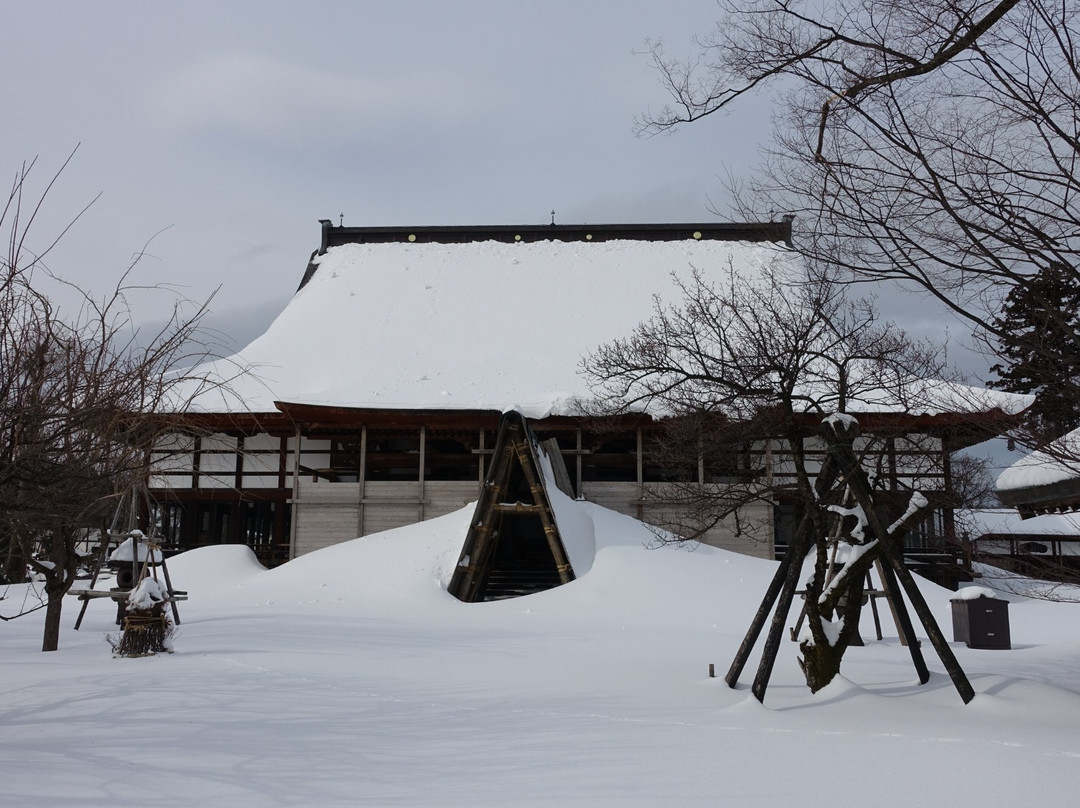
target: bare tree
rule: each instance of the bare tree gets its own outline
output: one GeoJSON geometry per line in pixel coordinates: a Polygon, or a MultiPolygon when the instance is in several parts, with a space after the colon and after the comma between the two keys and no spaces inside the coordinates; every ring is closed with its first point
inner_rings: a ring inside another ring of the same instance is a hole
{"type": "MultiPolygon", "coordinates": [[[[743,95],[768,91],[778,100],[774,137],[759,168],[746,181],[731,181],[735,205],[751,217],[783,210],[796,216],[796,246],[816,271],[856,283],[892,282],[923,293],[971,329],[976,343],[997,357],[1002,388],[1025,391],[1015,380],[1033,379],[1037,413],[1080,398],[1072,361],[1062,362],[1061,346],[1080,344],[1080,324],[1069,302],[1080,285],[1080,7],[1078,0],[839,0],[825,4],[795,0],[720,0],[721,16],[714,30],[699,39],[696,55],[687,61],[670,58],[659,42],[651,45],[652,60],[670,96],[671,106],[638,120],[642,133],[668,131],[736,106],[743,95]],[[1022,328],[1008,315],[1010,300],[1034,313],[1039,328],[1022,328]],[[1039,281],[1053,276],[1058,286],[1039,281]]],[[[1080,443],[1057,436],[1044,419],[1030,418],[1009,429],[1015,443],[1080,476],[1080,443]]],[[[1078,582],[1076,569],[1062,565],[1039,571],[1060,581],[1078,582]]],[[[1057,420],[1066,425],[1073,416],[1066,407],[1057,420]]]]}
{"type": "Polygon", "coordinates": [[[44,581],[45,625],[43,651],[57,649],[63,600],[75,579],[80,560],[76,547],[81,536],[102,524],[122,496],[150,473],[150,449],[161,434],[183,426],[183,416],[162,416],[184,411],[180,390],[188,397],[201,389],[200,381],[191,382],[177,366],[190,366],[205,352],[196,337],[206,306],[176,302],[170,322],[151,338],[139,338],[131,323],[129,269],[102,300],[75,289],[81,302],[69,315],[62,312],[44,290],[52,277],[41,260],[48,250],[32,253],[28,246],[29,232],[50,185],[29,207],[24,200],[32,164],[17,172],[0,223],[8,238],[8,249],[0,269],[0,517],[8,544],[5,568],[10,579],[21,580],[28,567],[44,581]]]}
{"type": "Polygon", "coordinates": [[[991,462],[989,458],[961,454],[954,457],[951,466],[951,507],[955,509],[981,509],[999,507],[1000,503],[995,494],[994,479],[991,473],[991,462]]]}
{"type": "MultiPolygon", "coordinates": [[[[840,413],[865,411],[917,413],[942,407],[987,409],[969,398],[971,389],[940,380],[946,373],[939,351],[929,344],[914,342],[892,324],[880,322],[871,300],[847,300],[842,286],[820,279],[801,279],[783,265],[772,265],[751,276],[732,271],[722,285],[712,285],[699,273],[681,285],[683,301],[669,306],[657,300],[654,314],[628,337],[598,348],[583,362],[601,406],[612,412],[649,408],[670,415],[672,459],[702,458],[748,444],[765,447],[769,462],[746,470],[743,479],[711,487],[691,482],[675,487],[681,508],[692,506],[691,524],[685,519],[672,526],[692,538],[720,520],[737,518],[750,504],[786,498],[799,504],[794,554],[816,548],[816,574],[805,584],[809,634],[801,644],[807,683],[816,691],[837,674],[844,650],[857,632],[863,582],[878,540],[896,541],[928,514],[933,502],[918,491],[880,471],[893,432],[879,425],[877,434],[864,433],[851,453],[859,467],[823,472],[826,451],[816,436],[822,420],[840,413]],[[861,550],[850,553],[850,568],[833,579],[826,574],[830,545],[838,541],[861,550]],[[856,472],[866,485],[851,487],[856,472]],[[884,523],[879,512],[892,514],[884,523]]],[[[928,480],[945,460],[940,446],[921,457],[928,480]]],[[[925,483],[917,468],[911,479],[925,483]]]]}
{"type": "MultiPolygon", "coordinates": [[[[788,0],[721,0],[722,16],[713,33],[700,39],[698,56],[690,62],[669,58],[659,43],[652,45],[653,58],[673,105],[639,120],[642,132],[667,131],[730,107],[746,94],[770,89],[780,97],[775,140],[760,170],[736,190],[737,204],[754,215],[780,210],[797,215],[797,246],[819,270],[865,282],[896,281],[924,292],[973,329],[992,349],[1007,332],[997,317],[1004,296],[1018,287],[1029,287],[1039,272],[1052,267],[1074,285],[1080,283],[1080,50],[1080,5],[1074,0],[841,0],[826,4],[788,0]]],[[[1061,328],[1075,334],[1076,320],[1058,309],[1061,328]]],[[[1040,289],[1031,289],[1035,304],[1053,313],[1055,301],[1039,299],[1040,289]]]]}

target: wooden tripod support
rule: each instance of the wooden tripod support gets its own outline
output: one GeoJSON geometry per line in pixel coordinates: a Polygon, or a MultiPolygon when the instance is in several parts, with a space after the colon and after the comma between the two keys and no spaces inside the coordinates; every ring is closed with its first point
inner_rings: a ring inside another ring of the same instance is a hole
{"type": "MultiPolygon", "coordinates": [[[[903,519],[889,528],[883,524],[874,509],[871,487],[852,449],[852,441],[858,433],[858,425],[853,421],[827,419],[821,428],[828,445],[828,454],[816,481],[819,493],[828,490],[839,477],[843,478],[855,499],[863,508],[870,528],[878,539],[882,564],[878,564],[884,594],[892,608],[902,642],[907,646],[921,684],[926,684],[930,675],[900,590],[906,595],[965,704],[974,698],[974,691],[954,655],[907,567],[895,539],[905,528],[903,519]]],[[[803,562],[814,545],[810,520],[804,517],[784,558],[778,567],[725,678],[728,686],[734,688],[771,612],[772,617],[759,664],[751,689],[758,701],[763,702],[790,609],[798,589],[803,562]]]]}
{"type": "MultiPolygon", "coordinates": [[[[887,591],[883,588],[875,588],[869,571],[866,576],[866,585],[863,591],[864,603],[868,601],[872,610],[876,639],[880,642],[883,638],[880,616],[877,604],[877,599],[885,599],[889,605],[902,645],[906,646],[907,641],[900,629],[899,623],[894,606],[887,591]]],[[[803,623],[806,617],[807,608],[805,601],[794,626],[789,629],[791,641],[797,641],[803,623]]],[[[880,561],[876,560],[874,564],[880,582],[883,577],[880,561]]],[[[835,571],[830,567],[829,582],[835,577],[835,571]]],[[[800,591],[795,594],[805,597],[805,591],[800,591]]],[[[859,645],[858,641],[851,644],[859,645]]]]}

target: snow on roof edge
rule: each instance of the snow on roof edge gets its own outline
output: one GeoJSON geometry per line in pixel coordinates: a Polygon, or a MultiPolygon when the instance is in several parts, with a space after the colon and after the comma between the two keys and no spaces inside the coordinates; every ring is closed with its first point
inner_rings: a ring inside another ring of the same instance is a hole
{"type": "Polygon", "coordinates": [[[998,491],[1015,491],[1040,488],[1080,477],[1080,428],[1055,439],[1044,449],[1034,451],[1017,461],[1007,468],[998,476],[995,486],[998,491]]]}

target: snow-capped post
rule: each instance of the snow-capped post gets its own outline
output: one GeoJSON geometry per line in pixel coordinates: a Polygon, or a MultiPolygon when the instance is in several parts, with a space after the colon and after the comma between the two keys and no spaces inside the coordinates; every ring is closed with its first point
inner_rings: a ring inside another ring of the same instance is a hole
{"type": "Polygon", "coordinates": [[[163,651],[171,651],[171,639],[174,629],[164,608],[168,600],[168,594],[164,585],[152,577],[145,577],[130,594],[126,602],[126,614],[123,620],[123,630],[119,639],[113,642],[114,655],[132,657],[148,656],[163,651]]]}
{"type": "MultiPolygon", "coordinates": [[[[125,538],[108,557],[106,563],[115,573],[115,591],[121,595],[133,591],[145,575],[147,564],[158,564],[162,559],[160,552],[151,553],[148,539],[142,531],[136,529],[128,532],[125,538]]],[[[116,625],[122,626],[127,607],[127,599],[118,599],[117,605],[116,625]]]]}

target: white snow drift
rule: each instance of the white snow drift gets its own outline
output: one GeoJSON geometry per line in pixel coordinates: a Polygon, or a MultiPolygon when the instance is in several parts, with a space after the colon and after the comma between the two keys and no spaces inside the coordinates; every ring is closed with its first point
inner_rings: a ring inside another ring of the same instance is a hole
{"type": "MultiPolygon", "coordinates": [[[[579,578],[565,586],[517,600],[465,605],[444,589],[461,548],[470,510],[312,553],[271,571],[262,570],[246,547],[222,546],[192,551],[169,561],[175,585],[189,591],[173,655],[114,660],[103,637],[114,630],[111,603],[93,602],[81,632],[65,628],[59,653],[40,654],[40,619],[23,618],[0,628],[0,760],[4,761],[4,798],[10,805],[209,806],[758,806],[913,805],[1071,805],[1080,784],[1080,605],[1011,599],[1013,651],[987,651],[954,646],[979,695],[965,707],[925,641],[934,678],[922,688],[885,612],[883,641],[876,641],[868,612],[861,628],[868,645],[848,651],[843,678],[815,696],[808,693],[796,667],[796,645],[785,640],[763,708],[747,692],[756,657],[735,691],[721,680],[774,569],[774,564],[706,547],[645,549],[654,536],[642,524],[593,505],[559,500],[560,526],[586,531],[586,541],[569,540],[579,578]]],[[[923,590],[949,637],[949,592],[924,583],[923,590]]],[[[22,587],[10,587],[1,606],[6,614],[22,602],[22,587]]],[[[75,620],[72,600],[64,626],[75,620]]]]}

